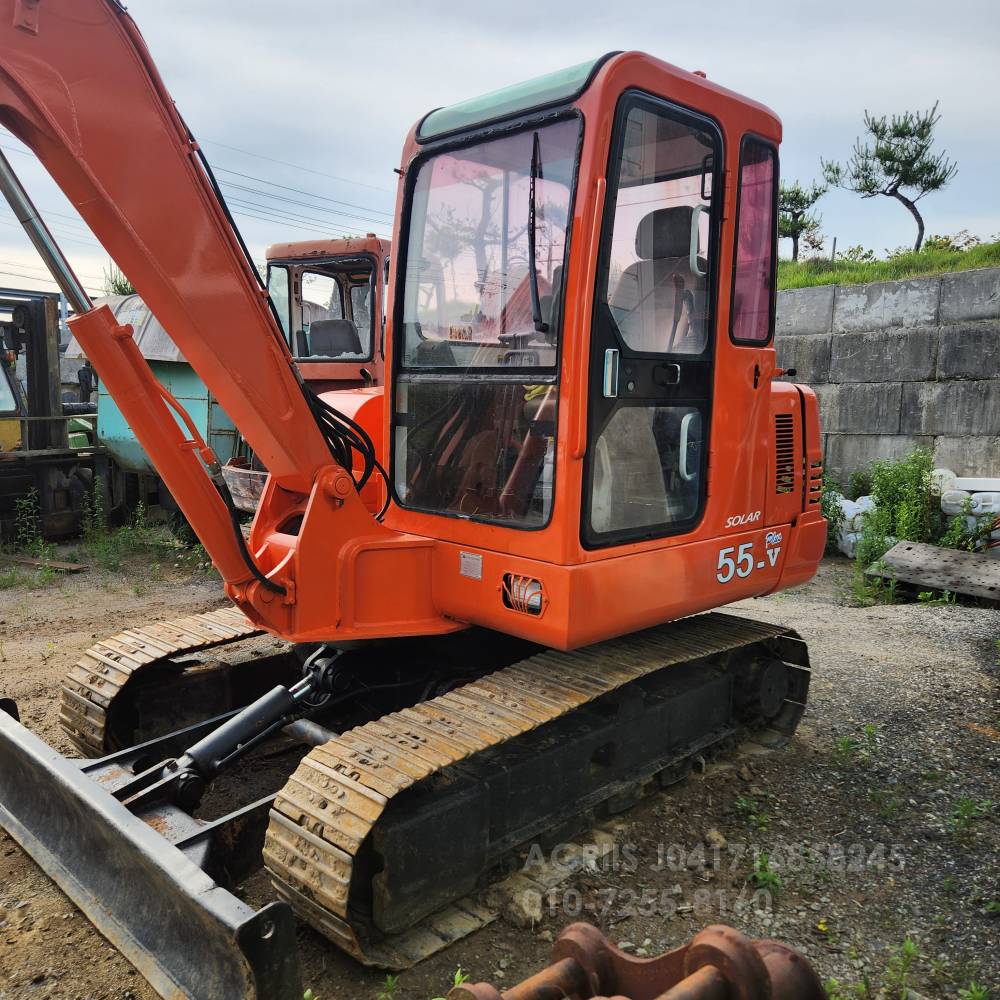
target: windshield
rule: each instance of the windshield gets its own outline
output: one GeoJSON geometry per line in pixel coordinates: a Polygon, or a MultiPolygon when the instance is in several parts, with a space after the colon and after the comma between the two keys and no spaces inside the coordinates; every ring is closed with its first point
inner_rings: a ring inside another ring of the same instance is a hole
{"type": "Polygon", "coordinates": [[[295,358],[300,361],[363,361],[372,358],[373,330],[372,313],[377,269],[374,260],[366,256],[344,256],[306,263],[272,264],[268,266],[268,289],[295,358]]]}
{"type": "Polygon", "coordinates": [[[414,185],[404,280],[402,356],[403,368],[555,368],[557,353],[559,304],[580,124],[575,118],[532,131],[510,135],[435,156],[422,163],[414,185]],[[529,223],[534,186],[535,264],[541,323],[534,323],[529,265],[529,223]],[[534,137],[538,143],[535,184],[531,181],[534,137]]]}

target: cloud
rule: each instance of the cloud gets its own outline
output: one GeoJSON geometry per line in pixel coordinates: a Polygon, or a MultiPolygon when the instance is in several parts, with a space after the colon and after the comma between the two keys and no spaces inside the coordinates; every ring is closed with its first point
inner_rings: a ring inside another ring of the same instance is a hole
{"type": "MultiPolygon", "coordinates": [[[[641,48],[764,102],[783,118],[782,175],[807,181],[819,175],[819,157],[844,158],[860,130],[864,108],[883,113],[941,103],[940,142],[959,163],[960,172],[950,189],[924,201],[929,232],[966,228],[985,237],[997,229],[996,163],[1000,157],[999,59],[1000,6],[990,0],[953,0],[946,10],[928,0],[883,0],[862,5],[832,5],[811,0],[716,0],[711,5],[649,0],[614,6],[598,0],[510,0],[503,4],[456,4],[439,0],[361,5],[334,0],[300,0],[279,5],[266,0],[131,0],[128,5],[179,108],[215,166],[361,206],[344,212],[364,219],[332,214],[334,206],[287,191],[282,196],[320,206],[312,209],[286,202],[272,202],[271,220],[236,218],[258,260],[270,242],[379,227],[394,208],[395,176],[405,133],[429,110],[616,49],[641,48]],[[262,160],[224,147],[230,146],[270,158],[262,160]],[[320,173],[309,173],[273,161],[286,161],[320,173]]],[[[825,231],[843,246],[860,243],[879,250],[912,241],[913,222],[903,208],[883,198],[870,201],[833,191],[820,204],[825,231]]],[[[26,170],[40,205],[64,211],[66,202],[39,171],[26,170]]],[[[93,274],[100,250],[66,243],[93,274]]],[[[220,172],[221,180],[258,188],[263,185],[220,172]]],[[[0,233],[0,249],[18,242],[5,225],[0,233]]],[[[226,187],[231,198],[259,202],[261,198],[226,187]]]]}

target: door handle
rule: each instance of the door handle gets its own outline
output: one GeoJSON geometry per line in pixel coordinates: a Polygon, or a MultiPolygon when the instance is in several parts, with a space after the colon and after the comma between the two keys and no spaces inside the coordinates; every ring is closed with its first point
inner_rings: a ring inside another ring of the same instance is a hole
{"type": "Polygon", "coordinates": [[[605,353],[603,379],[603,397],[608,398],[616,398],[618,394],[619,370],[619,361],[620,355],[618,349],[607,349],[605,353]]]}
{"type": "Polygon", "coordinates": [[[679,364],[673,363],[658,364],[654,369],[653,376],[655,384],[662,387],[678,385],[681,379],[681,369],[679,364]]]}

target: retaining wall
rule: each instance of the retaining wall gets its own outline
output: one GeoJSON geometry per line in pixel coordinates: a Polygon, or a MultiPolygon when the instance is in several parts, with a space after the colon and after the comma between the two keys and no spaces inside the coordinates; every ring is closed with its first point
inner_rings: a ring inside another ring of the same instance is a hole
{"type": "Polygon", "coordinates": [[[778,292],[775,342],[779,366],[796,368],[795,380],[812,385],[819,397],[826,470],[839,481],[876,459],[899,458],[916,445],[932,447],[937,465],[952,469],[959,475],[1000,475],[1000,268],[960,272],[926,278],[852,286],[822,286],[778,292]]]}

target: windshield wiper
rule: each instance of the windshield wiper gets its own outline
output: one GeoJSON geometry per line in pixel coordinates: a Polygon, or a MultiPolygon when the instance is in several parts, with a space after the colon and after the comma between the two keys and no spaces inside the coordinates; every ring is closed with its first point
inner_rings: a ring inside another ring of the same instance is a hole
{"type": "Polygon", "coordinates": [[[533,135],[531,162],[529,180],[528,230],[528,263],[532,316],[536,333],[547,333],[550,327],[542,318],[536,264],[536,247],[535,230],[536,208],[536,180],[542,177],[539,136],[537,130],[533,135]]]}

